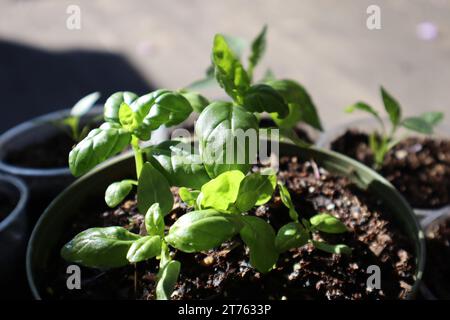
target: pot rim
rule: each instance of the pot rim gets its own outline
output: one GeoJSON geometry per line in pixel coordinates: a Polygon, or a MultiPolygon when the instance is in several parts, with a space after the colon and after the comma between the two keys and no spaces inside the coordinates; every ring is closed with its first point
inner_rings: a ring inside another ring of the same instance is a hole
{"type": "MultiPolygon", "coordinates": [[[[20,135],[24,132],[31,130],[42,123],[60,119],[70,114],[70,109],[62,109],[36,117],[21,123],[9,129],[0,136],[0,150],[6,144],[15,139],[16,136],[20,135]]],[[[37,168],[17,166],[6,162],[3,155],[0,155],[0,170],[8,174],[19,176],[32,177],[49,177],[65,175],[72,175],[68,167],[60,167],[41,169],[37,168]]],[[[97,104],[86,114],[91,115],[95,115],[101,111],[101,107],[97,104]]]]}
{"type": "MultiPolygon", "coordinates": [[[[414,296],[419,290],[425,265],[426,251],[424,233],[418,220],[409,204],[401,195],[389,181],[373,170],[353,159],[336,152],[314,146],[310,146],[312,150],[347,162],[351,166],[356,166],[365,171],[371,175],[382,184],[387,186],[391,191],[397,194],[399,200],[407,210],[409,217],[412,221],[417,232],[417,239],[411,239],[415,248],[415,257],[416,261],[415,280],[411,292],[405,297],[408,299],[414,296]]],[[[70,192],[74,185],[80,184],[85,180],[107,167],[111,165],[129,158],[133,156],[133,152],[129,151],[99,165],[86,174],[79,178],[62,192],[53,200],[40,217],[33,229],[26,251],[26,271],[28,283],[34,298],[40,300],[42,299],[34,280],[33,270],[31,260],[32,253],[35,245],[35,239],[42,225],[47,219],[48,214],[59,200],[66,194],[70,192]]],[[[291,142],[286,141],[280,142],[280,147],[282,144],[298,146],[291,142]]]]}
{"type": "Polygon", "coordinates": [[[29,194],[28,189],[25,184],[22,180],[16,177],[8,175],[0,174],[0,181],[12,185],[18,189],[19,195],[19,199],[13,210],[9,212],[9,213],[0,223],[0,232],[6,229],[12,222],[16,220],[23,211],[28,201],[29,194]]]}

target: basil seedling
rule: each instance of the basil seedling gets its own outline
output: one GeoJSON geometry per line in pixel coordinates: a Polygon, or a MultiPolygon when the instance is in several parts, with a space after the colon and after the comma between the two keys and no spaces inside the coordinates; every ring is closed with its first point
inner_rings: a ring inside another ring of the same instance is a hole
{"type": "Polygon", "coordinates": [[[89,94],[81,99],[71,108],[69,116],[66,117],[60,120],[52,121],[51,122],[53,125],[60,128],[66,132],[74,142],[80,142],[87,135],[91,122],[84,126],[81,126],[80,123],[81,118],[87,114],[93,107],[100,97],[100,92],[94,92],[89,94]]]}
{"type": "Polygon", "coordinates": [[[293,221],[281,227],[278,231],[275,241],[275,246],[279,253],[281,253],[290,249],[303,246],[309,242],[316,248],[329,253],[344,254],[351,254],[351,248],[344,244],[333,245],[326,242],[313,240],[313,232],[321,232],[335,234],[343,233],[348,231],[346,226],[337,218],[327,213],[320,213],[311,217],[309,220],[303,219],[299,220],[299,216],[291,199],[291,195],[285,186],[280,182],[278,182],[278,186],[282,202],[289,210],[289,215],[293,221]]]}
{"type": "Polygon", "coordinates": [[[348,114],[357,110],[365,112],[373,116],[379,124],[381,130],[372,132],[369,136],[369,145],[374,155],[374,165],[375,169],[381,168],[385,157],[389,150],[393,148],[400,140],[396,136],[397,131],[401,127],[424,134],[432,134],[435,126],[441,122],[444,116],[442,112],[426,112],[419,116],[416,116],[403,118],[400,104],[381,86],[380,90],[383,103],[386,112],[390,123],[390,130],[388,130],[378,111],[366,103],[362,102],[358,102],[349,106],[345,110],[348,114]]]}

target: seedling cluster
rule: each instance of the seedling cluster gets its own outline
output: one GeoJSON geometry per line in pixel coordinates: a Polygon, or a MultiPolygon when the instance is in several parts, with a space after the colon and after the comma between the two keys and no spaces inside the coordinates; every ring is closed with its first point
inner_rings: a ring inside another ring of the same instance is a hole
{"type": "MultiPolygon", "coordinates": [[[[273,80],[252,84],[253,72],[264,51],[266,27],[251,45],[252,51],[246,70],[223,35],[215,35],[212,56],[215,77],[232,101],[209,101],[199,94],[185,90],[181,91],[159,90],[140,97],[130,92],[116,92],[105,102],[104,113],[105,123],[90,132],[69,154],[69,166],[75,176],[83,175],[99,164],[130,146],[134,150],[136,177],[112,183],[104,193],[107,206],[116,207],[137,187],[138,210],[145,216],[145,233],[137,235],[121,227],[93,228],[81,232],[61,249],[63,259],[89,267],[105,269],[124,266],[151,259],[159,260],[156,293],[157,299],[169,299],[182,267],[174,258],[174,249],[189,253],[199,252],[215,248],[238,235],[249,249],[250,264],[262,273],[269,272],[276,264],[280,253],[310,243],[318,249],[331,253],[350,254],[352,249],[343,244],[334,245],[312,239],[315,232],[342,233],[348,230],[336,217],[326,213],[319,213],[308,220],[300,217],[285,186],[270,168],[251,173],[252,162],[211,162],[209,154],[227,155],[227,141],[235,139],[237,130],[260,130],[257,115],[267,111],[278,126],[288,132],[301,120],[321,130],[320,122],[315,108],[305,90],[293,80],[273,80]],[[140,148],[140,141],[150,140],[153,131],[163,125],[169,127],[183,122],[193,110],[201,113],[194,129],[199,143],[199,152],[188,152],[180,141],[168,141],[144,149],[140,148]],[[249,214],[253,209],[271,200],[277,188],[292,221],[276,231],[263,219],[249,214]],[[170,186],[178,187],[180,198],[193,209],[178,218],[169,228],[163,218],[171,212],[174,201],[170,186]]],[[[239,152],[250,153],[248,144],[239,152]]]]}
{"type": "Polygon", "coordinates": [[[380,88],[382,100],[390,123],[390,130],[385,124],[378,111],[366,103],[362,102],[358,102],[346,108],[346,112],[351,113],[358,110],[368,113],[374,117],[379,124],[381,130],[372,132],[369,136],[369,144],[374,156],[374,169],[380,169],[387,153],[401,140],[397,136],[397,132],[400,127],[406,128],[406,129],[424,134],[432,134],[435,126],[441,122],[444,116],[442,112],[426,112],[419,116],[406,117],[402,118],[402,111],[399,103],[382,87],[380,88]]]}

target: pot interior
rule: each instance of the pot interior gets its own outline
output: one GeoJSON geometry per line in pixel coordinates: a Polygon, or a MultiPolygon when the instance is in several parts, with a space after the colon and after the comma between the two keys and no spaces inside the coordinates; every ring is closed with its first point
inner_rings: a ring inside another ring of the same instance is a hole
{"type": "MultiPolygon", "coordinates": [[[[90,173],[80,179],[64,191],[47,209],[34,229],[28,248],[27,259],[27,272],[30,285],[35,298],[40,298],[45,286],[45,280],[43,276],[52,256],[52,252],[59,251],[60,239],[68,229],[72,221],[83,213],[83,206],[94,198],[97,203],[103,202],[104,191],[110,183],[135,175],[134,161],[131,154],[125,154],[100,166],[90,173]]],[[[424,265],[424,237],[419,225],[410,207],[390,183],[370,169],[359,163],[344,156],[331,152],[313,148],[305,149],[292,144],[280,143],[280,156],[297,156],[304,161],[314,159],[318,164],[333,173],[347,176],[359,187],[366,190],[381,199],[386,211],[413,243],[414,252],[416,259],[416,281],[412,289],[412,296],[416,292],[421,278],[424,265]]]]}

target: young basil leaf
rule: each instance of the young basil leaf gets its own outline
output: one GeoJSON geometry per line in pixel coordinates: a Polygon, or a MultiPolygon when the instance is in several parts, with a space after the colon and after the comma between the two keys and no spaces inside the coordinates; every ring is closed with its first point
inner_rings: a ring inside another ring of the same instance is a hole
{"type": "Polygon", "coordinates": [[[117,92],[110,96],[107,100],[104,107],[104,117],[105,121],[119,124],[119,109],[122,103],[124,102],[129,105],[139,97],[135,93],[126,91],[124,92],[117,92]]]}
{"type": "Polygon", "coordinates": [[[177,260],[172,260],[167,263],[159,273],[159,277],[156,289],[156,294],[157,300],[169,300],[173,291],[179,276],[181,265],[177,260]]]}
{"type": "Polygon", "coordinates": [[[133,111],[128,104],[124,103],[122,103],[119,108],[119,121],[122,127],[128,131],[132,131],[137,128],[138,124],[139,126],[138,120],[133,111]]]}
{"type": "Polygon", "coordinates": [[[293,128],[300,120],[321,131],[323,130],[321,122],[315,105],[307,92],[300,84],[293,80],[276,80],[267,82],[267,84],[273,88],[282,96],[289,107],[290,113],[286,118],[282,119],[278,118],[276,115],[272,115],[273,119],[279,127],[288,128],[293,128]]]}
{"type": "Polygon", "coordinates": [[[276,114],[277,119],[282,119],[287,117],[289,113],[289,107],[285,102],[283,98],[276,90],[269,86],[264,84],[257,84],[252,86],[249,90],[245,92],[243,103],[243,106],[248,110],[252,112],[256,112],[260,113],[265,112],[276,114]]]}
{"type": "Polygon", "coordinates": [[[158,236],[146,236],[137,240],[132,244],[127,253],[127,258],[130,263],[135,263],[147,260],[156,256],[160,254],[161,250],[161,238],[158,236]]]}
{"type": "Polygon", "coordinates": [[[137,182],[133,180],[124,180],[110,184],[106,190],[105,195],[105,201],[108,206],[112,208],[115,207],[121,203],[128,195],[131,191],[133,186],[137,184],[137,182]]]}
{"type": "Polygon", "coordinates": [[[276,177],[273,175],[262,175],[259,173],[253,173],[248,175],[242,180],[240,184],[237,198],[235,202],[235,206],[240,212],[244,212],[248,211],[256,205],[261,205],[265,203],[271,199],[276,183],[276,177]]]}
{"type": "Polygon", "coordinates": [[[340,254],[351,255],[352,251],[352,249],[346,245],[344,244],[339,244],[335,245],[329,244],[323,241],[315,241],[313,240],[312,242],[315,248],[328,253],[336,254],[340,254]]]}
{"type": "Polygon", "coordinates": [[[173,197],[170,190],[170,186],[165,177],[148,162],[143,165],[138,182],[138,193],[137,197],[138,201],[138,207],[140,212],[147,212],[151,205],[158,202],[164,215],[169,213],[173,206],[173,197]]]}
{"type": "Polygon", "coordinates": [[[92,130],[85,139],[76,145],[69,155],[69,168],[74,176],[79,176],[84,174],[99,164],[123,150],[130,142],[131,138],[131,134],[117,125],[116,124],[104,123],[98,128],[92,130]]]}
{"type": "Polygon", "coordinates": [[[400,123],[401,117],[401,109],[399,104],[382,86],[380,89],[385,109],[387,112],[389,116],[391,122],[394,129],[397,128],[400,123]]]}
{"type": "Polygon", "coordinates": [[[359,110],[370,114],[377,118],[380,122],[381,120],[381,119],[378,112],[374,108],[367,104],[363,102],[358,102],[354,104],[347,107],[346,106],[345,112],[350,113],[354,112],[355,110],[359,110]]]}
{"type": "Polygon", "coordinates": [[[128,250],[136,240],[140,239],[139,235],[132,233],[121,227],[108,227],[104,228],[94,228],[88,229],[78,234],[61,249],[61,256],[67,261],[73,262],[87,267],[98,268],[109,268],[120,267],[128,264],[127,255],[128,250]]]}
{"type": "Polygon", "coordinates": [[[296,248],[301,247],[308,243],[310,236],[309,232],[299,223],[291,222],[279,228],[277,235],[275,239],[275,246],[279,253],[284,252],[292,248],[296,248]]]}
{"type": "Polygon", "coordinates": [[[434,127],[442,121],[444,117],[444,114],[441,112],[424,112],[420,117],[426,121],[429,124],[434,127]]]}
{"type": "Polygon", "coordinates": [[[195,125],[195,131],[199,141],[200,154],[209,177],[213,178],[226,171],[233,170],[238,170],[247,173],[256,159],[257,151],[257,146],[247,141],[258,141],[258,123],[256,117],[242,107],[225,102],[214,102],[204,109],[195,125]]]}
{"type": "Polygon", "coordinates": [[[145,150],[148,161],[164,175],[169,182],[171,186],[182,186],[196,189],[200,189],[202,185],[209,181],[210,178],[205,168],[199,155],[195,154],[191,144],[184,143],[172,140],[163,142],[156,146],[152,146],[145,150]]]}
{"type": "Polygon", "coordinates": [[[240,231],[240,235],[245,244],[249,247],[250,253],[250,264],[259,271],[263,273],[270,271],[272,269],[278,258],[278,253],[275,247],[275,233],[271,225],[260,218],[252,216],[241,216],[245,226],[240,231]]]}
{"type": "Polygon", "coordinates": [[[425,134],[432,134],[433,132],[433,126],[428,122],[422,118],[420,117],[407,117],[402,121],[401,125],[406,128],[410,130],[425,134]]]}
{"type": "Polygon", "coordinates": [[[296,211],[289,192],[285,185],[284,185],[280,182],[278,182],[279,191],[280,193],[280,197],[283,203],[289,210],[289,214],[290,218],[294,221],[298,221],[298,214],[296,211]]]}
{"type": "Polygon", "coordinates": [[[93,107],[100,97],[100,93],[98,92],[94,92],[87,95],[81,99],[71,108],[70,115],[74,117],[81,117],[84,115],[93,107]]]}
{"type": "Polygon", "coordinates": [[[254,67],[258,64],[264,53],[266,48],[266,38],[267,26],[265,25],[261,31],[252,43],[251,48],[251,54],[249,57],[249,65],[248,70],[249,78],[252,79],[253,71],[254,67]]]}
{"type": "Polygon", "coordinates": [[[196,204],[197,199],[200,193],[201,192],[197,190],[189,191],[190,190],[184,187],[180,187],[182,188],[179,188],[179,194],[182,201],[186,203],[190,206],[195,206],[196,204]]]}
{"type": "Polygon", "coordinates": [[[243,94],[250,87],[250,80],[245,70],[240,62],[228,45],[223,35],[215,35],[212,54],[212,61],[214,65],[216,78],[219,84],[227,93],[231,97],[236,101],[239,101],[243,94]]]}
{"type": "Polygon", "coordinates": [[[327,213],[320,213],[310,218],[310,222],[312,226],[313,227],[318,230],[323,232],[330,233],[334,233],[334,234],[346,232],[348,231],[347,228],[340,220],[333,216],[327,213]]]}
{"type": "Polygon", "coordinates": [[[146,229],[148,234],[151,235],[157,235],[161,237],[165,236],[164,235],[165,226],[164,221],[164,216],[159,205],[159,203],[154,203],[148,210],[145,216],[144,220],[146,229]]]}
{"type": "Polygon", "coordinates": [[[192,108],[188,100],[185,99],[180,93],[171,91],[166,89],[161,89],[143,96],[142,96],[131,104],[130,106],[138,119],[141,119],[140,124],[134,133],[142,140],[149,140],[151,131],[158,129],[162,125],[168,127],[176,125],[188,118],[192,111],[192,108]]]}
{"type": "Polygon", "coordinates": [[[168,234],[165,238],[168,243],[175,248],[185,252],[197,252],[211,249],[217,247],[225,241],[230,239],[239,232],[243,225],[240,216],[221,213],[210,209],[189,212],[180,217],[171,227],[168,234]]]}
{"type": "Polygon", "coordinates": [[[240,189],[240,185],[246,176],[240,171],[236,170],[232,170],[223,173],[202,186],[201,191],[203,195],[201,206],[203,208],[211,208],[224,213],[230,213],[234,212],[237,213],[234,204],[236,202],[240,189]]]}
{"type": "Polygon", "coordinates": [[[183,89],[179,91],[182,96],[188,100],[191,106],[194,111],[200,114],[203,110],[209,103],[208,99],[199,93],[183,89]]]}

